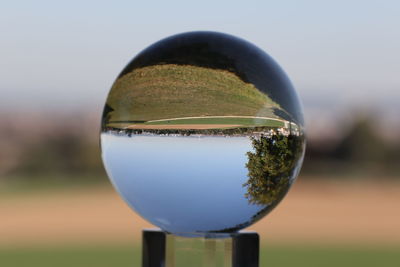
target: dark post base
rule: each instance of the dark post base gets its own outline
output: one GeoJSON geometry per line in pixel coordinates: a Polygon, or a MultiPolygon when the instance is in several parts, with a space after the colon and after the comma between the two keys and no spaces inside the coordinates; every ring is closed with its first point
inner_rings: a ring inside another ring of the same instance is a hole
{"type": "Polygon", "coordinates": [[[165,267],[166,243],[166,234],[160,230],[154,229],[146,229],[142,231],[142,267],[165,267]]]}
{"type": "MultiPolygon", "coordinates": [[[[227,235],[225,238],[231,240],[231,249],[227,250],[231,253],[231,263],[231,267],[259,267],[259,235],[255,232],[238,232],[227,235]]],[[[142,267],[166,267],[175,266],[175,265],[167,264],[166,256],[167,246],[167,236],[172,236],[158,229],[143,229],[142,250],[142,267]]],[[[210,240],[215,237],[207,238],[209,237],[202,237],[203,240],[210,240]]]]}
{"type": "Polygon", "coordinates": [[[233,240],[232,247],[232,267],[259,267],[259,249],[260,251],[259,242],[259,235],[255,232],[239,232],[232,235],[233,240]]]}

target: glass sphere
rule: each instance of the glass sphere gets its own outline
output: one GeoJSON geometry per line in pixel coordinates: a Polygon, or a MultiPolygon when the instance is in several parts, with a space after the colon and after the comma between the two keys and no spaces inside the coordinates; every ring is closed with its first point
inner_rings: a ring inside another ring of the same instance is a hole
{"type": "Polygon", "coordinates": [[[150,46],[135,57],[118,76],[109,93],[102,118],[101,142],[103,163],[113,184],[125,201],[139,214],[153,224],[168,232],[180,235],[204,234],[234,232],[250,225],[270,212],[283,198],[295,180],[301,167],[305,146],[302,110],[296,93],[289,79],[275,61],[263,51],[247,41],[230,35],[213,32],[191,32],[176,35],[162,40],[150,46]]]}

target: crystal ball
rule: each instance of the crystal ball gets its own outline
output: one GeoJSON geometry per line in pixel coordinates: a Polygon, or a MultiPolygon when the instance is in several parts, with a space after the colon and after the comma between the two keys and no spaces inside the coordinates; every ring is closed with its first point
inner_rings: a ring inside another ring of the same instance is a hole
{"type": "Polygon", "coordinates": [[[186,236],[204,234],[235,232],[252,224],[270,212],[284,197],[295,180],[300,170],[305,148],[304,126],[301,104],[293,86],[281,67],[267,54],[259,48],[245,40],[227,34],[212,32],[189,32],[168,37],[148,47],[131,60],[118,76],[109,92],[103,112],[100,138],[103,162],[111,182],[128,205],[145,219],[169,233],[186,236]]]}

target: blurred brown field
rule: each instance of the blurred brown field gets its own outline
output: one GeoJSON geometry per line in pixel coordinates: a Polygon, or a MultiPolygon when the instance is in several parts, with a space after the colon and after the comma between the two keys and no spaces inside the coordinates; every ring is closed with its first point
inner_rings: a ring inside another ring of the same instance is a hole
{"type": "MultiPolygon", "coordinates": [[[[346,245],[400,245],[400,214],[397,207],[400,202],[400,183],[391,181],[378,183],[374,181],[364,182],[344,182],[333,179],[321,179],[300,177],[300,179],[279,206],[270,214],[248,229],[259,231],[263,242],[271,244],[301,244],[346,245]]],[[[7,194],[0,197],[1,218],[0,223],[0,247],[38,246],[78,244],[115,244],[140,242],[141,229],[152,226],[132,211],[108,184],[69,188],[71,189],[42,190],[25,193],[7,194]]]]}
{"type": "MultiPolygon", "coordinates": [[[[3,122],[0,132],[0,248],[48,246],[139,243],[142,228],[153,227],[133,212],[122,200],[107,181],[101,161],[98,140],[98,113],[87,113],[76,116],[65,114],[31,113],[5,113],[0,116],[3,122]]],[[[400,143],[396,137],[399,130],[392,127],[388,134],[361,115],[345,127],[336,127],[336,131],[317,131],[310,126],[306,156],[300,178],[280,205],[270,214],[249,229],[260,232],[263,242],[270,244],[310,244],[371,246],[384,245],[399,247],[400,243],[400,215],[398,207],[400,199],[400,143]]]]}

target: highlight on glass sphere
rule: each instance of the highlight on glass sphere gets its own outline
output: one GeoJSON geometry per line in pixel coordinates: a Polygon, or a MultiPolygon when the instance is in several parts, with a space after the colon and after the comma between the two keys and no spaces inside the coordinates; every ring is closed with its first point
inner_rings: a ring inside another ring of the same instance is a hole
{"type": "Polygon", "coordinates": [[[236,232],[252,224],[270,212],[284,197],[295,180],[301,167],[305,146],[304,128],[301,106],[295,90],[284,72],[273,59],[260,49],[245,40],[230,35],[213,32],[190,32],[172,36],[155,43],[140,53],[125,67],[112,86],[105,105],[102,119],[101,142],[103,163],[113,184],[125,201],[145,219],[167,232],[179,235],[188,235],[236,232]]]}

